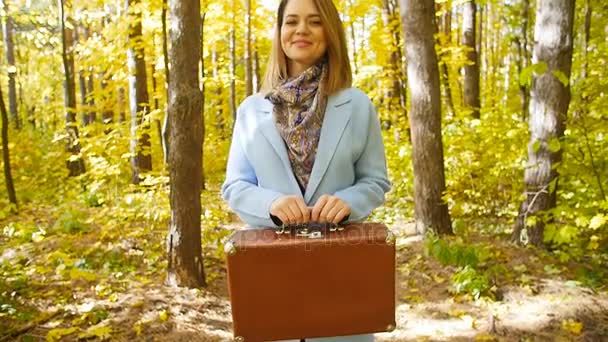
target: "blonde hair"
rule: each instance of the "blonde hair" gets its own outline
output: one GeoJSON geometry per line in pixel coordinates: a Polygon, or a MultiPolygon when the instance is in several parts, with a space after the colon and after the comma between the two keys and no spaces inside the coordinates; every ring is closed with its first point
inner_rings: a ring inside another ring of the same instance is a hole
{"type": "MultiPolygon", "coordinates": [[[[332,0],[312,0],[320,14],[322,24],[327,42],[327,50],[325,55],[328,61],[328,71],[327,82],[325,88],[326,95],[330,95],[342,89],[351,87],[352,81],[352,76],[345,35],[343,25],[337,10],[332,0]]],[[[288,78],[287,62],[287,58],[281,46],[281,28],[283,24],[283,19],[286,6],[290,0],[281,0],[277,13],[277,23],[272,43],[272,48],[264,78],[262,85],[262,92],[266,92],[272,89],[288,78]]]]}

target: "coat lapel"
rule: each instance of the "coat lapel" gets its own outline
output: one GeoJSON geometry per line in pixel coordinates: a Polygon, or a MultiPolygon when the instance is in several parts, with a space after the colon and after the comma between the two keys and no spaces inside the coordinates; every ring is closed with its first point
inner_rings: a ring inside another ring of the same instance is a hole
{"type": "Polygon", "coordinates": [[[312,198],[326,172],[347,124],[348,124],[351,115],[350,104],[350,97],[348,91],[343,91],[335,95],[329,97],[325,114],[316,156],[310,178],[305,193],[305,202],[309,202],[312,198]]]}
{"type": "Polygon", "coordinates": [[[275,151],[280,158],[289,178],[290,185],[294,194],[299,194],[301,191],[294,174],[287,154],[287,150],[285,144],[278,131],[275,125],[272,114],[273,105],[268,100],[264,100],[263,104],[259,110],[260,119],[259,124],[262,133],[272,146],[275,151]]]}
{"type": "MultiPolygon", "coordinates": [[[[328,168],[345,128],[349,121],[351,116],[350,103],[350,94],[346,91],[342,91],[329,97],[321,131],[317,153],[309,181],[304,196],[305,202],[308,203],[312,198],[328,168]]],[[[272,113],[273,105],[266,99],[258,111],[260,115],[260,122],[259,126],[262,132],[282,161],[283,167],[287,170],[294,193],[301,193],[287,154],[287,150],[285,144],[278,131],[273,120],[272,113]]]]}

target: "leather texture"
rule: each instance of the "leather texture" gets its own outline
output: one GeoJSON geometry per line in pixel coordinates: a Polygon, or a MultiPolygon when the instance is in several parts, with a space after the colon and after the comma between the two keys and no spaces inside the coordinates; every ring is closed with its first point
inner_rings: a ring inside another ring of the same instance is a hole
{"type": "Polygon", "coordinates": [[[293,234],[277,234],[277,229],[246,229],[235,232],[227,244],[227,258],[228,280],[235,338],[241,336],[245,342],[254,342],[364,334],[387,331],[395,324],[395,249],[394,238],[385,225],[377,223],[350,224],[341,231],[325,232],[321,238],[300,237],[293,234]]]}

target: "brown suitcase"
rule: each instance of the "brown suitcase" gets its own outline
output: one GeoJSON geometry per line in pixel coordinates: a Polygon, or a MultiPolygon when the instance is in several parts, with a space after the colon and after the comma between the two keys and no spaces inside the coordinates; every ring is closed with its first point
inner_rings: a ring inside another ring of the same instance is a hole
{"type": "Polygon", "coordinates": [[[253,342],[362,334],[389,331],[395,329],[395,238],[385,225],[376,223],[364,223],[338,227],[329,227],[319,224],[287,229],[248,229],[236,231],[226,243],[227,268],[235,341],[253,342]]]}

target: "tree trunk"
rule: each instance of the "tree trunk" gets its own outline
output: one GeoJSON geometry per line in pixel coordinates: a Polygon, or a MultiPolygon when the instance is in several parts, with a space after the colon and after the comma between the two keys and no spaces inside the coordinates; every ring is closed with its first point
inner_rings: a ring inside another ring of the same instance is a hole
{"type": "MultiPolygon", "coordinates": [[[[201,17],[201,36],[200,40],[201,42],[201,51],[200,55],[201,67],[201,91],[202,97],[201,101],[202,133],[202,149],[203,153],[201,155],[202,160],[204,161],[204,148],[206,127],[205,126],[205,92],[206,88],[205,81],[206,81],[204,52],[204,31],[206,15],[206,11],[201,17]]],[[[201,167],[201,174],[202,178],[201,189],[206,191],[206,181],[204,165],[202,162],[201,167]]]]}
{"type": "MultiPolygon", "coordinates": [[[[151,60],[153,61],[151,67],[151,71],[150,75],[151,75],[153,94],[154,102],[154,109],[159,111],[160,106],[159,102],[158,89],[157,81],[155,72],[157,64],[156,63],[156,57],[153,53],[156,51],[155,42],[155,34],[152,41],[153,43],[153,50],[152,48],[153,54],[151,60]]],[[[160,147],[164,153],[164,148],[162,132],[162,125],[161,121],[157,118],[154,119],[155,126],[159,140],[160,147]]],[[[166,156],[164,156],[163,161],[167,160],[166,156]]]]}
{"type": "Polygon", "coordinates": [[[218,63],[217,61],[218,57],[217,47],[214,45],[212,52],[213,78],[216,84],[216,96],[217,102],[215,106],[217,108],[216,117],[216,127],[220,133],[223,138],[224,136],[224,127],[223,100],[223,88],[221,83],[221,79],[219,78],[218,63]]]}
{"type": "Polygon", "coordinates": [[[401,19],[405,36],[405,51],[408,62],[408,81],[411,97],[411,107],[409,115],[411,130],[413,156],[416,228],[419,233],[425,233],[428,228],[439,234],[452,234],[451,223],[447,205],[442,198],[445,188],[445,183],[442,138],[441,133],[441,109],[439,85],[439,75],[434,37],[435,17],[435,6],[433,0],[400,0],[401,19]]]}
{"type": "MultiPolygon", "coordinates": [[[[155,76],[156,64],[154,61],[151,68],[151,76],[153,89],[154,107],[155,110],[159,110],[159,100],[157,90],[158,86],[157,85],[157,81],[155,76]]],[[[165,149],[162,140],[163,140],[162,135],[162,124],[159,118],[155,118],[154,120],[156,131],[157,129],[157,134],[159,138],[159,142],[161,150],[165,149]]],[[[165,156],[162,160],[166,160],[165,156]]]]}
{"type": "MultiPolygon", "coordinates": [[[[94,93],[94,68],[90,66],[89,70],[89,74],[87,80],[87,92],[89,95],[87,100],[87,104],[89,108],[89,114],[88,112],[89,117],[88,119],[89,123],[95,123],[97,116],[95,110],[95,100],[93,95],[94,93]]],[[[90,29],[87,25],[84,30],[85,34],[85,38],[87,41],[90,37],[90,29]]]]}
{"type": "MultiPolygon", "coordinates": [[[[130,145],[132,173],[132,184],[138,184],[140,180],[140,171],[152,171],[151,147],[149,133],[149,123],[144,123],[144,118],[149,112],[149,97],[147,87],[147,80],[144,49],[141,45],[142,37],[142,13],[137,11],[130,16],[130,27],[128,37],[128,47],[127,52],[129,71],[129,97],[131,121],[131,141],[130,145]]],[[[140,0],[126,0],[126,8],[139,6],[140,0]]]]}
{"type": "MultiPolygon", "coordinates": [[[[163,0],[163,5],[161,13],[162,30],[163,48],[164,67],[165,77],[165,85],[167,100],[167,104],[169,101],[169,83],[170,79],[169,58],[168,48],[167,25],[167,15],[166,15],[168,7],[167,4],[167,0],[163,0]]],[[[166,165],[169,160],[170,130],[170,125],[168,117],[168,113],[166,111],[163,123],[162,135],[162,139],[164,156],[165,160],[164,161],[166,165]]]]}
{"type": "Polygon", "coordinates": [[[245,88],[246,96],[252,95],[253,89],[253,79],[252,62],[251,23],[251,0],[244,0],[245,10],[245,51],[244,55],[245,65],[245,88]]]}
{"type": "Polygon", "coordinates": [[[467,63],[464,67],[464,105],[470,109],[474,118],[480,118],[479,79],[479,66],[476,49],[476,6],[474,1],[468,1],[464,3],[463,26],[463,43],[467,50],[467,63]]]}
{"type": "MultiPolygon", "coordinates": [[[[530,5],[529,0],[523,0],[522,9],[521,13],[522,19],[521,32],[520,37],[522,38],[522,42],[517,41],[518,45],[519,59],[519,66],[518,70],[520,75],[522,70],[528,67],[529,63],[528,41],[527,36],[528,27],[529,9],[530,5]]],[[[521,102],[522,120],[526,121],[529,104],[529,90],[525,85],[520,83],[519,88],[520,92],[521,102]]]]}
{"type": "Polygon", "coordinates": [[[551,217],[545,217],[546,211],[555,208],[559,174],[556,167],[562,158],[562,149],[560,145],[565,129],[565,119],[567,114],[570,98],[569,80],[572,66],[574,0],[539,0],[537,4],[534,34],[533,64],[543,63],[547,65],[547,71],[539,75],[534,75],[531,90],[529,125],[531,135],[528,147],[528,161],[524,178],[527,197],[520,207],[519,215],[513,234],[513,239],[524,244],[529,242],[537,246],[544,246],[544,224],[551,217]],[[566,84],[559,80],[558,76],[564,80],[566,84]]]}
{"type": "Polygon", "coordinates": [[[74,24],[66,25],[66,23],[71,21],[69,16],[65,14],[66,8],[69,12],[71,5],[71,0],[59,0],[60,20],[63,48],[62,55],[65,79],[64,82],[65,104],[66,113],[65,116],[67,136],[66,150],[73,155],[67,161],[67,165],[70,177],[77,176],[85,172],[85,167],[84,162],[80,155],[80,148],[79,135],[76,120],[76,96],[75,91],[73,45],[73,33],[70,27],[74,27],[74,24]]]}
{"type": "Polygon", "coordinates": [[[4,43],[8,69],[8,95],[10,116],[16,128],[20,130],[21,122],[19,115],[17,105],[16,80],[15,80],[17,69],[16,70],[13,37],[13,20],[10,14],[7,0],[2,0],[2,7],[5,14],[5,19],[3,23],[3,31],[4,43]]]}
{"type": "MultiPolygon", "coordinates": [[[[454,115],[455,112],[450,83],[449,72],[446,60],[449,58],[448,54],[445,50],[440,62],[441,72],[441,81],[443,85],[442,89],[443,91],[443,97],[446,101],[446,105],[449,115],[454,115]]],[[[441,24],[441,31],[444,37],[444,46],[451,46],[451,21],[452,5],[451,0],[443,4],[444,8],[443,9],[441,24]]]]}
{"type": "Polygon", "coordinates": [[[8,116],[5,104],[1,87],[0,88],[0,107],[2,119],[2,143],[3,159],[3,163],[5,182],[10,203],[12,203],[15,207],[15,211],[17,208],[17,200],[11,172],[10,159],[8,136],[8,116]]]}
{"type": "MultiPolygon", "coordinates": [[[[354,18],[350,16],[349,21],[349,25],[351,37],[352,56],[353,56],[352,60],[354,68],[354,72],[356,76],[358,73],[357,47],[356,35],[354,23],[354,18]]],[[[353,0],[349,0],[349,6],[353,8],[353,0]]]]}
{"type": "MultiPolygon", "coordinates": [[[[81,115],[82,125],[86,127],[89,125],[89,115],[87,111],[87,100],[88,92],[85,71],[81,68],[79,71],[79,84],[81,100],[81,115]]],[[[74,39],[77,44],[80,40],[80,36],[78,31],[78,27],[75,27],[74,32],[74,39]]]]}
{"type": "Polygon", "coordinates": [[[253,85],[253,93],[258,93],[260,84],[260,63],[257,42],[257,38],[254,34],[253,39],[253,78],[254,76],[253,85]]]}
{"type": "MultiPolygon", "coordinates": [[[[391,112],[400,105],[401,83],[401,75],[399,63],[400,63],[398,53],[399,48],[396,44],[398,43],[392,40],[391,45],[391,51],[389,55],[388,65],[388,69],[392,83],[386,94],[389,112],[391,112]]],[[[390,34],[391,38],[395,38],[394,32],[398,27],[393,26],[393,21],[394,19],[390,9],[389,0],[382,0],[382,20],[385,27],[390,30],[390,34]]]]}
{"type": "Polygon", "coordinates": [[[119,117],[119,122],[122,122],[121,123],[126,121],[126,106],[127,108],[126,99],[126,91],[124,87],[120,86],[118,89],[118,97],[119,117]]]}
{"type": "Polygon", "coordinates": [[[198,63],[200,58],[201,24],[199,0],[170,0],[171,17],[175,22],[170,31],[171,46],[170,57],[173,67],[169,87],[170,96],[168,109],[171,131],[171,140],[169,160],[171,220],[167,243],[168,251],[168,275],[167,282],[171,285],[194,287],[206,286],[201,244],[201,209],[202,133],[203,126],[201,113],[202,101],[199,83],[198,63]]]}
{"type": "Polygon", "coordinates": [[[81,115],[82,125],[86,127],[89,123],[89,116],[87,110],[87,87],[86,78],[84,74],[84,71],[80,70],[79,73],[79,83],[81,99],[81,115]]]}
{"type": "Polygon", "coordinates": [[[230,53],[230,76],[231,80],[230,85],[230,106],[233,119],[236,120],[236,86],[235,82],[236,76],[236,40],[235,27],[236,23],[234,13],[232,22],[230,30],[230,43],[229,47],[230,53]]]}

